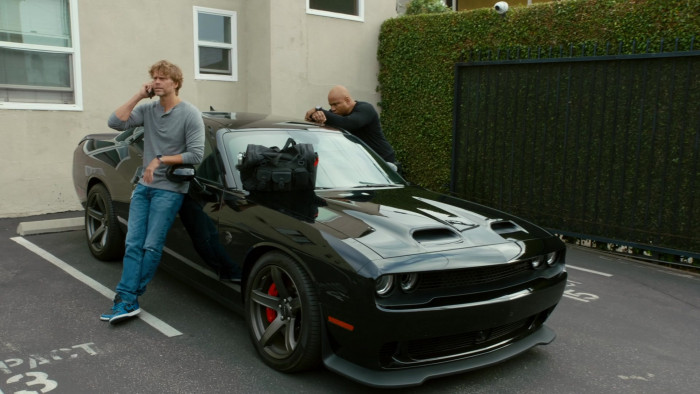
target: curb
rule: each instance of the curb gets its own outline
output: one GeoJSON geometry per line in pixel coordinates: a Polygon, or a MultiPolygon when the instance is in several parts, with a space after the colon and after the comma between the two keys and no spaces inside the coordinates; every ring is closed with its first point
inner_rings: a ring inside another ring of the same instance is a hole
{"type": "Polygon", "coordinates": [[[78,217],[76,218],[69,218],[49,220],[26,222],[19,223],[17,230],[17,234],[21,236],[50,233],[81,230],[84,229],[84,217],[78,217]]]}

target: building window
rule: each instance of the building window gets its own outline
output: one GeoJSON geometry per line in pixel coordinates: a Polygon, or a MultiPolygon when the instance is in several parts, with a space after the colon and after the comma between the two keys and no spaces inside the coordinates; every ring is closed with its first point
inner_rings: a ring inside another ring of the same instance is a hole
{"type": "Polygon", "coordinates": [[[0,108],[15,109],[81,110],[82,106],[77,9],[77,0],[0,0],[0,108]]]}
{"type": "Polygon", "coordinates": [[[195,79],[226,81],[237,81],[237,29],[236,12],[198,7],[194,7],[195,63],[195,79]]]}
{"type": "Polygon", "coordinates": [[[307,13],[310,14],[360,21],[364,21],[364,0],[307,0],[307,13]]]}

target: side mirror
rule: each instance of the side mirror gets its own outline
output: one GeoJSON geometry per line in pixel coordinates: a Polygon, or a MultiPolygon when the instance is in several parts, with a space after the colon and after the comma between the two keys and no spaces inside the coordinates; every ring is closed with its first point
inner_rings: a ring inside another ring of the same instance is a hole
{"type": "Polygon", "coordinates": [[[167,179],[173,182],[179,182],[179,183],[192,181],[195,177],[195,169],[193,165],[189,164],[177,164],[169,167],[166,173],[167,179]]]}

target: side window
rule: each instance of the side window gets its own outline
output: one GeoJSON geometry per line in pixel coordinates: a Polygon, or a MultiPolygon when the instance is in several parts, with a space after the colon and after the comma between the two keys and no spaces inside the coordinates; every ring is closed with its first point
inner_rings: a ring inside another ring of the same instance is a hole
{"type": "Polygon", "coordinates": [[[307,0],[307,13],[310,14],[359,21],[364,21],[364,0],[307,0]]]}
{"type": "Polygon", "coordinates": [[[226,81],[237,81],[237,12],[199,7],[194,6],[194,11],[195,79],[226,81]]]}
{"type": "Polygon", "coordinates": [[[209,138],[205,138],[205,147],[202,162],[196,166],[196,171],[197,177],[217,184],[222,184],[221,172],[216,154],[213,150],[209,138]]]}
{"type": "Polygon", "coordinates": [[[0,108],[19,109],[82,110],[82,102],[78,27],[77,14],[78,0],[1,0],[0,5],[0,108]]]}

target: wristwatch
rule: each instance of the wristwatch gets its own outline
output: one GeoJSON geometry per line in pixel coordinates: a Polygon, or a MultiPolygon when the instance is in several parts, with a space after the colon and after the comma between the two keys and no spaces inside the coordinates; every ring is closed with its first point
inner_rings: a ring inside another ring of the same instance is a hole
{"type": "Polygon", "coordinates": [[[159,154],[157,155],[156,156],[156,157],[161,164],[163,163],[162,156],[164,155],[159,154]]]}

